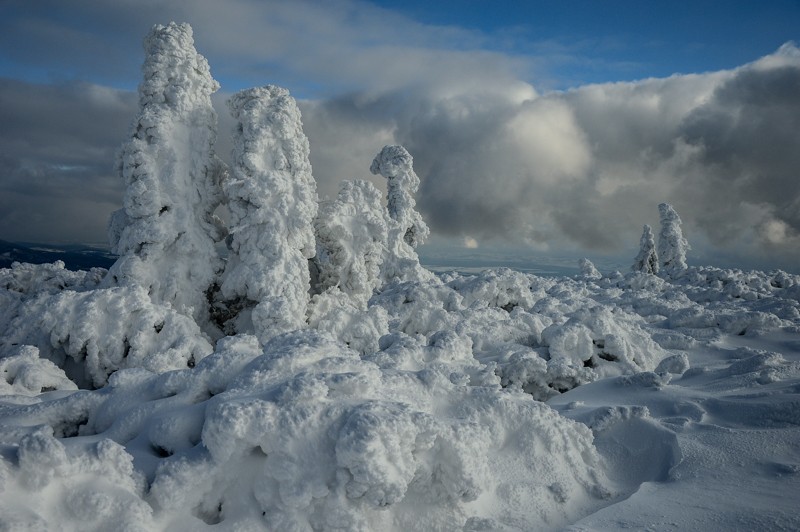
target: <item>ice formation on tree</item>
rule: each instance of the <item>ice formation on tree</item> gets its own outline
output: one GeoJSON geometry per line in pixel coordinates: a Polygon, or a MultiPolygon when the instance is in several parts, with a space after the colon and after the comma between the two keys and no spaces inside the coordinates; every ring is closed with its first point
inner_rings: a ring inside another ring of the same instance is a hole
{"type": "Polygon", "coordinates": [[[245,90],[234,95],[227,103],[237,123],[234,139],[233,165],[230,177],[223,183],[230,213],[230,256],[221,279],[220,292],[222,299],[238,313],[233,330],[247,330],[250,323],[263,342],[274,335],[301,327],[305,323],[310,281],[308,261],[315,253],[315,241],[312,223],[317,212],[316,186],[311,173],[308,140],[303,132],[300,113],[295,101],[286,89],[270,85],[265,87],[245,90]]]}
{"type": "Polygon", "coordinates": [[[661,203],[659,206],[661,229],[659,236],[658,247],[658,255],[662,269],[666,274],[673,274],[687,269],[686,255],[687,251],[691,249],[687,240],[683,235],[681,228],[681,220],[677,213],[671,205],[666,203],[661,203]]]}
{"type": "Polygon", "coordinates": [[[113,215],[110,227],[113,251],[121,255],[107,277],[107,285],[141,286],[148,292],[154,303],[165,304],[201,322],[207,319],[208,306],[206,293],[221,265],[214,243],[222,237],[220,226],[213,213],[220,200],[219,184],[221,165],[213,151],[216,133],[216,115],[211,103],[211,95],[220,85],[211,77],[207,60],[195,50],[191,26],[172,23],[165,26],[156,25],[145,39],[146,58],[143,67],[144,80],[139,87],[139,112],[134,124],[132,136],[123,146],[119,157],[118,166],[126,185],[124,208],[113,215]]]}
{"type": "Polygon", "coordinates": [[[414,195],[421,183],[413,168],[413,159],[404,147],[397,145],[386,145],[375,157],[370,167],[371,173],[380,175],[387,179],[387,209],[392,222],[389,228],[388,251],[383,270],[385,279],[389,281],[394,279],[407,280],[417,280],[429,277],[426,271],[420,267],[415,248],[424,242],[430,232],[419,212],[415,210],[414,195]]]}
{"type": "Polygon", "coordinates": [[[650,274],[657,274],[659,270],[658,255],[656,251],[654,237],[650,225],[644,224],[643,231],[640,241],[640,249],[638,254],[635,259],[632,267],[632,271],[650,274]]]}
{"type": "Polygon", "coordinates": [[[387,252],[388,228],[389,223],[386,212],[382,205],[380,192],[369,182],[361,180],[343,182],[336,200],[321,203],[318,215],[314,223],[318,244],[315,262],[318,269],[318,292],[335,287],[349,296],[362,308],[366,308],[367,302],[382,282],[381,269],[387,252]]]}

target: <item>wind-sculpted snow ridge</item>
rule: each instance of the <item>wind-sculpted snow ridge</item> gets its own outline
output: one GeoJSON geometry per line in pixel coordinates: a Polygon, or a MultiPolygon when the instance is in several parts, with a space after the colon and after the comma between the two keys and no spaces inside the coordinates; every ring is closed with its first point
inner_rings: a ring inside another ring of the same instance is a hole
{"type": "Polygon", "coordinates": [[[300,111],[287,89],[271,86],[240,91],[229,100],[229,107],[237,123],[234,145],[234,163],[231,177],[223,184],[231,216],[230,257],[221,279],[220,294],[228,306],[241,308],[233,323],[235,331],[252,330],[264,341],[277,334],[302,327],[305,321],[310,281],[308,261],[315,253],[315,241],[312,224],[317,212],[316,184],[311,174],[308,140],[302,130],[300,111]]]}
{"type": "Polygon", "coordinates": [[[387,179],[387,206],[389,217],[392,222],[389,227],[388,244],[388,254],[384,261],[383,272],[386,281],[399,280],[422,280],[431,278],[429,272],[420,266],[415,248],[426,240],[430,232],[419,212],[415,210],[414,194],[418,189],[420,181],[413,169],[413,159],[404,147],[397,145],[388,145],[383,148],[374,159],[370,167],[371,173],[380,175],[387,179]]]}
{"type": "Polygon", "coordinates": [[[192,29],[188,24],[171,23],[166,26],[156,25],[145,40],[144,79],[139,88],[139,113],[134,123],[132,136],[123,146],[119,156],[119,171],[126,185],[124,209],[115,213],[109,225],[113,251],[120,255],[106,280],[106,286],[142,286],[148,292],[154,303],[165,304],[203,324],[208,318],[207,291],[221,265],[214,245],[224,234],[213,213],[221,199],[219,185],[221,165],[213,153],[216,131],[216,115],[211,103],[211,95],[220,86],[211,76],[207,61],[194,48],[192,29]]]}

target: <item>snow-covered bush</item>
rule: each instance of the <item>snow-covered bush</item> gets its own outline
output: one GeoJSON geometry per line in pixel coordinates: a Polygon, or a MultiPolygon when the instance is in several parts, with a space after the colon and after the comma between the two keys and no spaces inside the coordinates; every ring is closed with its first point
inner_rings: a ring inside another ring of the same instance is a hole
{"type": "Polygon", "coordinates": [[[229,308],[238,310],[234,331],[254,330],[263,342],[274,335],[301,327],[305,324],[310,280],[308,261],[315,253],[315,242],[312,223],[317,211],[316,185],[311,174],[308,140],[303,132],[300,113],[295,101],[284,88],[269,86],[241,91],[229,100],[228,105],[236,121],[232,175],[225,181],[224,190],[231,216],[229,245],[230,255],[220,282],[220,296],[229,308]]]}
{"type": "Polygon", "coordinates": [[[75,271],[67,270],[63,261],[58,260],[51,264],[34,264],[14,262],[9,269],[0,269],[0,288],[19,294],[23,298],[36,296],[42,293],[54,293],[64,290],[84,290],[96,288],[100,283],[107,272],[101,268],[93,268],[88,271],[83,270],[75,271]]]}
{"type": "Polygon", "coordinates": [[[687,269],[686,254],[691,248],[687,240],[683,235],[681,228],[681,220],[677,213],[671,205],[666,203],[660,203],[659,208],[661,229],[660,231],[658,245],[658,256],[660,260],[662,270],[668,275],[673,275],[687,269]]]}
{"type": "Polygon", "coordinates": [[[159,372],[192,366],[212,351],[212,347],[195,322],[190,318],[162,305],[154,304],[142,286],[124,286],[83,292],[65,291],[54,294],[43,294],[22,303],[0,338],[0,352],[5,352],[14,346],[27,344],[38,347],[42,357],[55,363],[66,371],[68,377],[82,387],[99,387],[105,384],[109,375],[121,368],[144,368],[155,372],[159,372]]]}
{"type": "Polygon", "coordinates": [[[421,215],[415,208],[416,203],[414,197],[420,182],[413,169],[413,159],[404,147],[397,145],[386,145],[375,157],[370,167],[371,173],[380,175],[387,179],[387,209],[392,222],[389,227],[388,242],[388,254],[384,261],[383,274],[386,281],[398,280],[419,280],[431,278],[430,274],[419,265],[419,261],[415,248],[426,240],[430,232],[421,215]]]}
{"type": "Polygon", "coordinates": [[[650,225],[644,224],[643,231],[640,241],[640,248],[632,266],[632,271],[650,274],[657,274],[659,269],[658,255],[656,251],[654,237],[650,225]]]}
{"type": "Polygon", "coordinates": [[[337,197],[334,201],[321,202],[318,215],[314,222],[317,239],[317,255],[314,260],[318,269],[318,292],[334,287],[351,297],[356,304],[364,308],[375,290],[382,286],[381,268],[387,255],[388,225],[387,214],[381,203],[380,193],[370,182],[358,180],[343,182],[337,197]]]}
{"type": "Polygon", "coordinates": [[[144,80],[139,87],[139,111],[134,124],[131,138],[122,146],[117,166],[125,183],[124,209],[113,216],[110,227],[113,251],[121,255],[107,276],[106,286],[142,286],[155,304],[165,304],[203,324],[208,320],[208,300],[206,294],[221,266],[214,244],[223,236],[220,224],[213,214],[220,201],[219,180],[223,170],[213,151],[216,134],[216,115],[211,103],[211,95],[220,86],[211,76],[207,61],[194,48],[192,29],[188,24],[171,23],[166,26],[156,25],[145,40],[144,80]]]}

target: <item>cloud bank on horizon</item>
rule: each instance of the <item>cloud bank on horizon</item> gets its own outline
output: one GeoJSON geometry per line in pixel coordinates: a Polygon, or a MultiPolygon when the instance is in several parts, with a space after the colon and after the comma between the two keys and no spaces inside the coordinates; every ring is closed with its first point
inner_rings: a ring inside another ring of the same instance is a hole
{"type": "Polygon", "coordinates": [[[136,113],[134,88],[140,76],[141,40],[152,24],[182,19],[193,24],[196,44],[223,87],[217,98],[220,121],[217,153],[228,158],[232,123],[223,104],[230,93],[247,86],[278,83],[304,99],[300,104],[320,194],[334,196],[342,179],[371,178],[368,170],[372,155],[387,143],[402,143],[412,153],[421,184],[416,201],[434,234],[477,246],[506,241],[550,253],[579,250],[588,255],[628,253],[635,248],[644,223],[656,225],[658,203],[669,202],[679,211],[696,258],[795,270],[800,263],[800,138],[800,50],[790,42],[769,55],[732,69],[613,83],[593,83],[553,92],[538,88],[537,75],[550,78],[557,69],[551,59],[499,50],[480,30],[425,24],[377,5],[348,0],[327,3],[236,0],[223,5],[215,2],[73,2],[68,9],[57,2],[9,2],[2,8],[0,68],[0,239],[36,241],[103,241],[109,213],[121,204],[123,182],[113,171],[115,153],[136,113]]]}

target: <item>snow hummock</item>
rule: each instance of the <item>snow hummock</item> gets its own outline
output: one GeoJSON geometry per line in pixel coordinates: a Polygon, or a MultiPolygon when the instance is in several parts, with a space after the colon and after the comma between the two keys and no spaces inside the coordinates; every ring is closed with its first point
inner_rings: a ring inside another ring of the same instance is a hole
{"type": "Polygon", "coordinates": [[[473,275],[430,273],[420,265],[414,248],[429,233],[412,200],[419,182],[406,149],[389,145],[376,156],[372,169],[388,179],[388,207],[366,181],[345,182],[337,198],[318,203],[299,112],[287,90],[272,86],[239,92],[229,104],[236,119],[234,165],[229,175],[213,161],[204,95],[214,86],[193,47],[188,25],[156,26],[148,39],[145,86],[172,87],[142,91],[141,121],[153,115],[152,131],[125,143],[122,168],[129,176],[125,210],[110,223],[123,255],[111,271],[69,272],[63,265],[15,264],[0,274],[0,530],[422,530],[799,529],[800,480],[800,276],[780,272],[726,270],[685,264],[687,244],[674,209],[662,203],[661,274],[655,269],[652,232],[646,226],[634,272],[602,273],[586,258],[577,277],[543,277],[499,267],[473,275]],[[224,268],[207,246],[228,231],[230,254],[224,268]],[[229,204],[230,227],[215,226],[209,209],[222,199],[229,204]],[[168,197],[172,225],[147,210],[168,197]],[[196,233],[175,236],[170,232],[193,219],[196,233]],[[209,172],[224,178],[220,189],[208,184],[209,172]],[[185,202],[206,197],[205,207],[190,208],[185,202]],[[181,294],[164,291],[170,286],[187,285],[181,294]],[[162,74],[181,74],[161,85],[162,74]]]}

